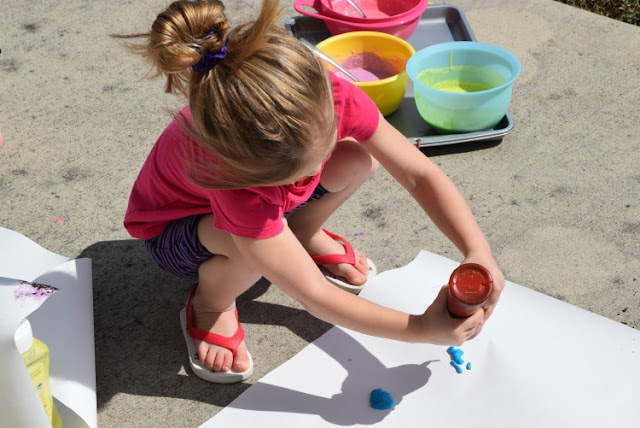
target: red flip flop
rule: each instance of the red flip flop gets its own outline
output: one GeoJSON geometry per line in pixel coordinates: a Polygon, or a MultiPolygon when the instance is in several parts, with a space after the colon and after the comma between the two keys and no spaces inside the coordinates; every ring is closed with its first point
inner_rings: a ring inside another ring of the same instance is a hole
{"type": "MultiPolygon", "coordinates": [[[[318,265],[347,263],[355,266],[356,262],[355,253],[351,245],[346,239],[323,228],[322,230],[333,239],[341,243],[345,249],[345,254],[338,254],[320,255],[312,256],[312,260],[318,265]]],[[[327,279],[339,287],[354,294],[359,294],[365,285],[358,286],[350,284],[329,272],[326,268],[321,267],[327,279]]],[[[377,274],[377,270],[374,264],[371,260],[367,259],[367,263],[369,268],[368,277],[369,279],[377,274]]]]}
{"type": "Polygon", "coordinates": [[[226,348],[230,350],[234,356],[240,343],[244,340],[244,332],[238,318],[237,309],[235,312],[236,319],[238,323],[238,327],[236,331],[233,335],[228,337],[216,334],[205,330],[199,329],[192,325],[192,319],[191,302],[197,287],[197,283],[193,286],[189,296],[186,307],[180,312],[181,326],[188,350],[190,365],[195,375],[205,380],[215,383],[233,383],[240,382],[248,378],[253,373],[253,361],[251,355],[248,353],[249,365],[248,369],[242,372],[238,372],[233,369],[227,372],[218,372],[205,368],[199,360],[197,350],[195,344],[195,339],[204,341],[208,343],[226,348]]]}

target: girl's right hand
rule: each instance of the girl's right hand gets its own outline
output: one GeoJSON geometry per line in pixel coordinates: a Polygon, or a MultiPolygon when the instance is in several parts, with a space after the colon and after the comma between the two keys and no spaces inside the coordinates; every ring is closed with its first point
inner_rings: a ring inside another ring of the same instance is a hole
{"type": "Polygon", "coordinates": [[[423,315],[419,316],[420,330],[424,338],[424,342],[440,345],[448,345],[459,346],[474,336],[478,327],[482,325],[484,318],[484,310],[481,308],[468,318],[454,318],[449,314],[446,303],[447,299],[448,287],[443,286],[434,301],[427,309],[423,315]]]}

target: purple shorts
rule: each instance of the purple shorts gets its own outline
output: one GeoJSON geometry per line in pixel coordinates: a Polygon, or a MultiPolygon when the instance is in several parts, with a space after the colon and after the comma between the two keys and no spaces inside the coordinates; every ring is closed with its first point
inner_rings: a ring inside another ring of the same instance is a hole
{"type": "MultiPolygon", "coordinates": [[[[198,237],[197,228],[199,221],[204,214],[173,220],[159,236],[143,241],[147,250],[156,263],[163,269],[177,276],[189,278],[198,278],[199,266],[214,255],[203,246],[198,237]]],[[[318,184],[309,199],[294,209],[285,213],[285,217],[289,216],[312,201],[322,198],[328,191],[318,184]]]]}
{"type": "Polygon", "coordinates": [[[163,269],[171,273],[181,277],[192,278],[197,278],[199,266],[205,261],[215,256],[203,246],[198,237],[197,230],[198,222],[204,215],[196,215],[174,220],[167,227],[159,236],[143,241],[147,250],[156,263],[163,269]]]}

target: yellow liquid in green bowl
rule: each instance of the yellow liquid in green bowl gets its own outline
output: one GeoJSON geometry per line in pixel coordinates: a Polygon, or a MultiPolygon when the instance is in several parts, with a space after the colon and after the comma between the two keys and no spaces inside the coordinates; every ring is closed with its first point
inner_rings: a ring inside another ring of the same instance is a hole
{"type": "Polygon", "coordinates": [[[433,128],[442,132],[468,132],[489,129],[494,126],[505,115],[511,96],[511,87],[504,84],[508,81],[501,73],[485,67],[466,65],[450,66],[451,67],[429,68],[423,70],[417,74],[417,80],[432,90],[424,92],[419,86],[415,93],[415,102],[421,117],[433,128]]]}
{"type": "Polygon", "coordinates": [[[439,82],[433,85],[432,88],[443,91],[460,93],[477,92],[487,90],[493,87],[487,84],[480,82],[473,82],[453,80],[446,80],[448,81],[439,82]]]}
{"type": "Polygon", "coordinates": [[[484,91],[501,85],[506,82],[506,78],[501,74],[493,70],[477,66],[453,66],[447,67],[426,69],[419,73],[417,77],[424,84],[434,89],[449,92],[463,93],[484,91]]]}

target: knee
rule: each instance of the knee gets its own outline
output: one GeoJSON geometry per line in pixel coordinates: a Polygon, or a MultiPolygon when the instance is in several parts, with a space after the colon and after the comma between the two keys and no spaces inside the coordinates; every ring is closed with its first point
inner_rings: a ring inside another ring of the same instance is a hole
{"type": "Polygon", "coordinates": [[[366,179],[367,179],[373,176],[379,167],[379,163],[362,145],[358,144],[354,144],[356,148],[354,151],[352,162],[353,161],[352,165],[357,168],[359,173],[366,179]]]}
{"type": "Polygon", "coordinates": [[[342,163],[345,168],[350,169],[354,174],[361,175],[368,178],[375,173],[379,166],[378,162],[359,142],[352,140],[340,141],[336,147],[337,157],[337,161],[342,163]]]}
{"type": "Polygon", "coordinates": [[[230,233],[220,230],[215,228],[212,214],[207,214],[201,218],[198,224],[198,237],[202,245],[211,253],[218,257],[224,257],[234,261],[243,257],[230,233]]]}
{"type": "Polygon", "coordinates": [[[360,185],[373,175],[378,170],[379,163],[362,145],[355,141],[351,140],[345,140],[338,143],[330,158],[325,165],[322,175],[322,185],[330,191],[334,191],[339,190],[353,184],[360,185]]]}

